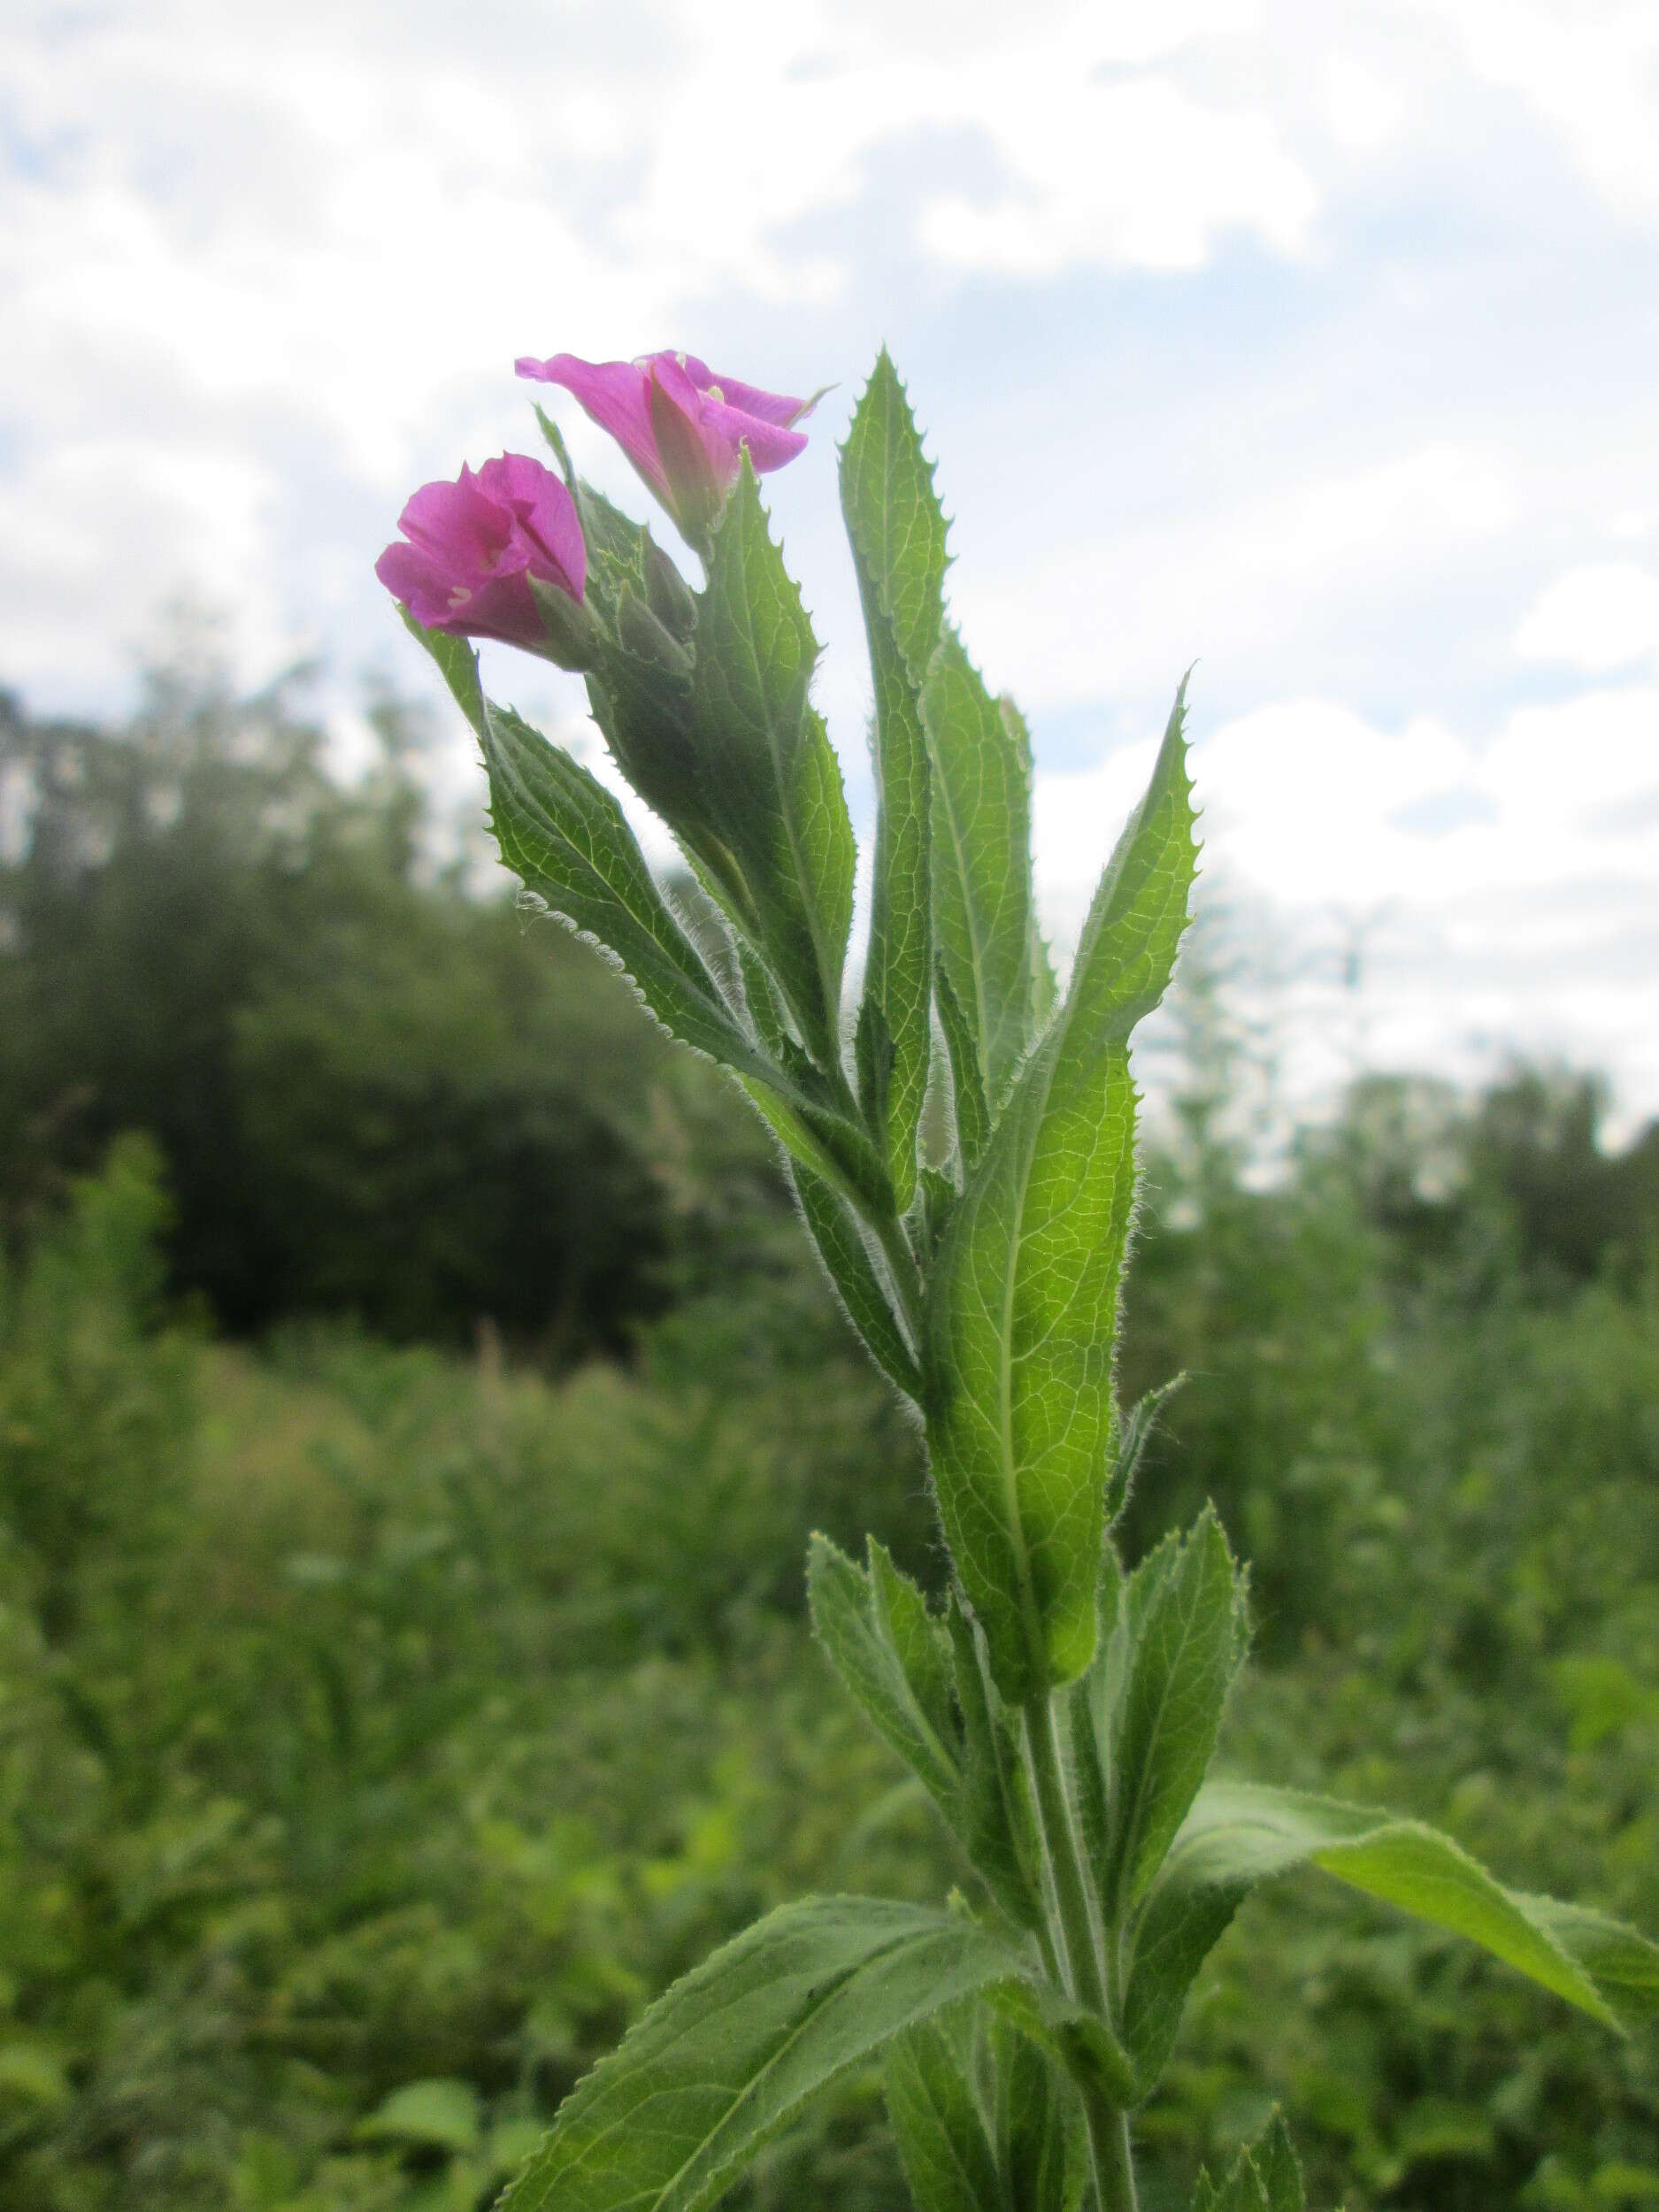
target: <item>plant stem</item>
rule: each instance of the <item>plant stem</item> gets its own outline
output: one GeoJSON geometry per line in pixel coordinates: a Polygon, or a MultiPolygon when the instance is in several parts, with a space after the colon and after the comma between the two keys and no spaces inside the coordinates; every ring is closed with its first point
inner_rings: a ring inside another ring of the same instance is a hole
{"type": "Polygon", "coordinates": [[[888,1263],[911,1331],[918,1360],[922,1352],[922,1326],[924,1295],[921,1275],[901,1221],[895,1214],[889,1213],[872,1222],[888,1263]]]}
{"type": "Polygon", "coordinates": [[[1098,2101],[1086,2092],[1084,2099],[1091,2160],[1100,2212],[1139,2212],[1127,2116],[1118,2108],[1098,2101]]]}
{"type": "Polygon", "coordinates": [[[1056,1732],[1056,1711],[1052,1698],[1042,1694],[1029,1701],[1025,1709],[1025,1731],[1035,1789],[1039,1823],[1053,1879],[1059,1929],[1073,1996],[1103,2020],[1106,2016],[1105,1993],[1098,1950],[1063,1776],[1056,1732]]]}
{"type": "MultiPolygon", "coordinates": [[[[1056,1734],[1057,1709],[1052,1696],[1031,1699],[1025,1708],[1025,1732],[1035,1789],[1039,1823],[1052,1878],[1059,1932],[1072,1995],[1110,2025],[1100,1955],[1056,1734]]],[[[1091,2162],[1099,2212],[1139,2212],[1126,2113],[1094,2087],[1082,2085],[1091,2162]]]]}

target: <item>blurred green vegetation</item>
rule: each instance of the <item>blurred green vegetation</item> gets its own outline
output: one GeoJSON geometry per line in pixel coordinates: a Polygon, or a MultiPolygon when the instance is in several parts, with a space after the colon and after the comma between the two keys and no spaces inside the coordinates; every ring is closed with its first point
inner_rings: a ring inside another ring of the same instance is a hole
{"type": "MultiPolygon", "coordinates": [[[[962,1876],[914,1792],[838,1699],[801,1620],[805,1534],[877,1530],[925,1578],[939,1573],[917,1440],[844,1333],[747,1110],[707,1070],[668,1049],[593,953],[468,887],[489,879],[426,803],[419,732],[387,708],[378,764],[342,792],[295,702],[165,681],[127,730],[44,726],[0,707],[0,2201],[19,2212],[427,2212],[484,2206],[568,2086],[664,1982],[773,1901],[825,1886],[929,1896],[962,1876]]],[[[1216,931],[1185,971],[1178,1053],[1131,1282],[1126,1391],[1187,1371],[1132,1507],[1132,1549],[1213,1494],[1254,1567],[1258,1654],[1230,1726],[1234,1768],[1430,1815],[1515,1883],[1575,1895],[1659,1929],[1659,1132],[1614,1156],[1599,1146],[1594,1082],[1531,1070],[1470,1101],[1431,1082],[1369,1077],[1263,1181],[1236,1103],[1261,1082],[1216,931]]],[[[1252,1903],[1202,1979],[1175,2070],[1143,2125],[1149,2212],[1184,2204],[1192,2173],[1283,2099],[1325,2203],[1609,2212],[1659,2204],[1659,2047],[1617,2043],[1471,1954],[1308,1881],[1252,1903]]],[[[767,2154],[749,2198],[874,2210],[904,2202],[872,2086],[857,2083],[767,2154]]]]}

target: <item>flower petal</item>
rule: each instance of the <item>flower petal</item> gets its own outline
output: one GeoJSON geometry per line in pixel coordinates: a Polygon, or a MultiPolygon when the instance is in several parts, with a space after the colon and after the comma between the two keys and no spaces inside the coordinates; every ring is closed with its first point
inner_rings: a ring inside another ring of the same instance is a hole
{"type": "Polygon", "coordinates": [[[630,362],[590,363],[571,354],[559,354],[541,361],[525,356],[515,364],[519,377],[559,385],[572,393],[592,419],[618,441],[636,469],[657,495],[665,496],[666,488],[651,427],[648,394],[649,369],[630,362]]]}
{"type": "Polygon", "coordinates": [[[673,359],[705,396],[712,391],[718,393],[719,401],[758,419],[787,427],[811,409],[817,399],[803,401],[788,396],[775,394],[718,373],[698,357],[687,354],[654,355],[653,361],[673,359]]]}
{"type": "Polygon", "coordinates": [[[483,465],[479,472],[480,484],[494,497],[507,503],[529,541],[529,565],[534,572],[557,584],[579,601],[584,594],[587,552],[577,511],[567,487],[557,475],[530,457],[505,454],[483,465]]]}
{"type": "Polygon", "coordinates": [[[702,419],[702,400],[689,377],[669,357],[651,363],[649,396],[652,426],[667,485],[666,503],[682,533],[694,541],[704,536],[717,517],[726,491],[737,472],[737,449],[710,435],[702,419]]]}
{"type": "Polygon", "coordinates": [[[412,542],[427,549],[445,566],[463,569],[487,565],[497,557],[508,536],[511,520],[498,502],[489,497],[477,477],[464,465],[458,480],[434,482],[422,487],[411,496],[399,518],[399,526],[412,542]]]}
{"type": "Polygon", "coordinates": [[[398,602],[406,605],[423,627],[439,626],[448,617],[450,596],[449,580],[428,551],[403,540],[388,545],[374,565],[376,577],[398,602]]]}
{"type": "Polygon", "coordinates": [[[732,475],[735,474],[737,449],[747,443],[753,467],[758,474],[781,467],[804,449],[808,441],[806,435],[726,403],[705,398],[702,403],[705,433],[718,439],[733,455],[732,475]]]}
{"type": "Polygon", "coordinates": [[[750,417],[786,428],[810,411],[816,402],[772,393],[709,371],[700,363],[694,365],[688,356],[687,365],[705,393],[712,387],[718,388],[725,403],[750,417]]]}

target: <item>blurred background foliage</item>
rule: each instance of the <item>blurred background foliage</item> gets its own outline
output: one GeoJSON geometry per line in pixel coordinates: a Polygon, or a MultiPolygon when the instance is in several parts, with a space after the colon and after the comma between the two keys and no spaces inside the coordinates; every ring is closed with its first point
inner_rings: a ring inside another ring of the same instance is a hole
{"type": "MultiPolygon", "coordinates": [[[[922,1805],[833,1693],[801,1618],[805,1535],[875,1529],[925,1578],[939,1576],[917,1440],[851,1343],[795,1230],[769,1148],[734,1093],[661,1040],[595,954],[501,896],[475,841],[432,818],[419,726],[384,705],[374,766],[345,788],[290,691],[246,700],[175,672],[123,729],[37,723],[0,700],[0,2193],[15,2212],[460,2212],[486,2204],[569,2085],[664,1982],[771,1903],[818,1886],[928,1895],[958,1877],[922,1805]]],[[[1248,1020],[1224,917],[1187,963],[1130,1293],[1125,1390],[1187,1371],[1132,1507],[1132,1551],[1211,1494],[1254,1567],[1258,1652],[1230,1727],[1234,1769],[1424,1812],[1518,1884],[1566,1893],[1659,1928],[1659,1129],[1609,1155],[1593,1077],[1520,1068],[1474,1099],[1416,1078],[1358,1077],[1336,1118],[1292,1132],[1269,1176],[1242,1101],[1272,1096],[1272,1016],[1248,1020]]],[[[1659,2204],[1659,2047],[1617,2043],[1470,1954],[1310,1884],[1254,1902],[1202,1980],[1173,2075],[1144,2121],[1151,2212],[1184,2203],[1194,2170],[1285,2101],[1323,2203],[1607,2212],[1659,2204]]],[[[875,2091],[859,2082],[773,2148],[745,2193],[757,2205],[901,2206],[875,2091]]]]}

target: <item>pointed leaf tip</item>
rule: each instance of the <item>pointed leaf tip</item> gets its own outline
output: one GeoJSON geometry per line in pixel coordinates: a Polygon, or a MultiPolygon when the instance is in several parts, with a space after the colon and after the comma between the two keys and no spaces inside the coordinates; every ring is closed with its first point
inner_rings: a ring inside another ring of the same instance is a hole
{"type": "Polygon", "coordinates": [[[987,789],[1026,794],[1022,732],[990,701],[951,633],[945,634],[928,685],[945,800],[939,843],[953,839],[968,865],[935,897],[940,956],[953,991],[977,1030],[994,1132],[952,1217],[935,1272],[927,1358],[930,1445],[941,1515],[964,1583],[989,1637],[1000,1689],[1015,1701],[1081,1672],[1094,1648],[1095,1586],[1112,1417],[1111,1363],[1119,1279],[1134,1212],[1136,1101],[1127,1048],[1133,1026],[1163,994],[1185,926],[1193,863],[1189,791],[1173,718],[1145,795],[1126,826],[1092,905],[1064,1004],[1028,1052],[1044,972],[1034,950],[1025,832],[995,848],[995,867],[949,807],[985,809],[987,789]],[[1002,781],[995,784],[986,766],[1001,761],[1002,781]]]}

